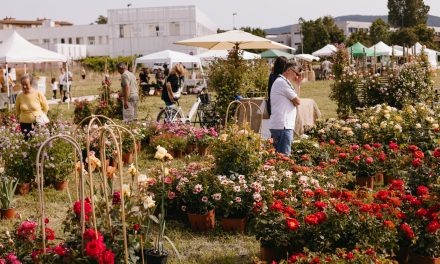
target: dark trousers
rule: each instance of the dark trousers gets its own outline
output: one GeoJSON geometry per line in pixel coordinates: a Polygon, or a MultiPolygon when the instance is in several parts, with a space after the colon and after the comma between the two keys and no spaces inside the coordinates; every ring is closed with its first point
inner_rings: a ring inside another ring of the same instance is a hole
{"type": "Polygon", "coordinates": [[[53,94],[53,98],[56,99],[57,90],[52,90],[53,94]]]}
{"type": "Polygon", "coordinates": [[[26,141],[30,139],[30,132],[34,130],[35,123],[20,123],[20,127],[21,131],[23,134],[26,141]]]}

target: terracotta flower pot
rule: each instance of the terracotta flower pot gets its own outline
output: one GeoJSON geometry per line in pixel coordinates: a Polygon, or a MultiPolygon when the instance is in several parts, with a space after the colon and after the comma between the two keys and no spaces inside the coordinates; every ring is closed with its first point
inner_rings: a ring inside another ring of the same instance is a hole
{"type": "Polygon", "coordinates": [[[195,144],[188,144],[186,149],[186,153],[188,154],[192,154],[196,149],[197,148],[195,144]]]}
{"type": "Polygon", "coordinates": [[[222,227],[224,231],[227,231],[239,233],[244,233],[246,228],[247,220],[246,218],[222,218],[222,227]]]}
{"type": "Polygon", "coordinates": [[[1,218],[4,219],[14,219],[16,215],[16,213],[15,208],[11,208],[7,209],[1,209],[1,218]]]}
{"type": "Polygon", "coordinates": [[[15,194],[24,195],[28,194],[30,190],[31,184],[29,183],[21,183],[20,185],[19,183],[16,189],[15,194]]]}
{"type": "Polygon", "coordinates": [[[279,261],[286,258],[288,254],[288,250],[285,248],[274,247],[264,246],[260,245],[260,255],[261,261],[265,261],[267,263],[271,263],[274,261],[278,262],[279,261]]]}
{"type": "Polygon", "coordinates": [[[57,191],[63,191],[68,188],[68,181],[66,180],[62,181],[60,181],[56,182],[54,186],[57,191]]]}
{"type": "Polygon", "coordinates": [[[205,232],[203,231],[208,231],[214,229],[215,221],[215,212],[216,211],[212,210],[207,213],[203,215],[196,214],[192,214],[188,213],[188,219],[190,223],[191,229],[196,232],[198,231],[205,232]]]}
{"type": "Polygon", "coordinates": [[[374,177],[374,184],[379,185],[383,185],[384,183],[384,175],[381,173],[377,173],[374,177]]]}
{"type": "Polygon", "coordinates": [[[198,145],[197,148],[198,154],[201,156],[205,156],[207,153],[208,146],[204,145],[198,145]]]}
{"type": "Polygon", "coordinates": [[[134,154],[132,153],[123,153],[122,156],[122,161],[126,164],[132,164],[134,159],[134,154]]]}
{"type": "Polygon", "coordinates": [[[183,152],[179,150],[169,150],[168,153],[175,159],[181,159],[183,156],[183,152]]]}
{"type": "Polygon", "coordinates": [[[361,187],[364,187],[372,189],[374,188],[374,177],[364,177],[356,176],[356,184],[361,187]]]}
{"type": "Polygon", "coordinates": [[[411,255],[409,260],[409,264],[440,264],[440,258],[435,258],[424,256],[415,255],[411,255]]]}
{"type": "Polygon", "coordinates": [[[154,250],[152,249],[148,250],[144,250],[144,254],[146,258],[146,263],[151,264],[167,264],[168,252],[164,250],[164,254],[162,255],[158,255],[154,254],[154,250]]]}

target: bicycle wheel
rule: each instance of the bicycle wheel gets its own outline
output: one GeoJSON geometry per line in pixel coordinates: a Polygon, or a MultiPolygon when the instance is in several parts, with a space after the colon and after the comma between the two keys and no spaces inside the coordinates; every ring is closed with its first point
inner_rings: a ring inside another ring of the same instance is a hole
{"type": "Polygon", "coordinates": [[[171,108],[165,108],[160,111],[157,117],[157,122],[160,123],[173,123],[179,121],[182,117],[180,113],[180,112],[175,109],[171,108]]]}

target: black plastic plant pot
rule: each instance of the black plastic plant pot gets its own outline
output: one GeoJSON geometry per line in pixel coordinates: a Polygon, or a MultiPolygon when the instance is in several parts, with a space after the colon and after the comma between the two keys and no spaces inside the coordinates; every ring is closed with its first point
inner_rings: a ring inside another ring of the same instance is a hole
{"type": "Polygon", "coordinates": [[[144,252],[146,259],[146,263],[149,264],[166,264],[167,262],[168,257],[168,253],[165,249],[162,255],[158,255],[157,252],[154,251],[154,249],[147,249],[149,250],[144,250],[144,252]]]}

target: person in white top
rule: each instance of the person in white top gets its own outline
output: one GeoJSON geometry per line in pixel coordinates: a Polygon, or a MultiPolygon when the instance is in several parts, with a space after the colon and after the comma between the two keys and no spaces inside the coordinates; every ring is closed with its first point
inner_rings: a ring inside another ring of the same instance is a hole
{"type": "Polygon", "coordinates": [[[297,107],[300,103],[299,93],[300,91],[300,85],[303,78],[301,73],[302,69],[300,65],[294,62],[288,62],[286,65],[282,74],[274,81],[270,94],[271,114],[269,124],[272,140],[273,138],[273,144],[277,152],[289,156],[291,153],[291,146],[293,139],[293,134],[295,127],[295,123],[297,111],[297,107]]]}
{"type": "Polygon", "coordinates": [[[323,61],[321,65],[323,76],[321,77],[325,80],[329,79],[331,73],[332,63],[328,60],[327,59],[323,61]]]}

